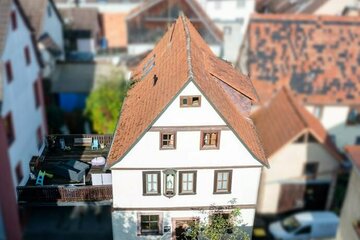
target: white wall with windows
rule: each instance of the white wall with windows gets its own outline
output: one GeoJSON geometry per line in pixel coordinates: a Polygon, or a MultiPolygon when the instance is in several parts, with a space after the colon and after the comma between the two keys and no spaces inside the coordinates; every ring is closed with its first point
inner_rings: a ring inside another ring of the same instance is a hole
{"type": "Polygon", "coordinates": [[[17,7],[13,4],[12,9],[16,17],[16,29],[12,28],[12,20],[8,24],[8,33],[3,53],[0,57],[4,75],[0,77],[3,81],[3,103],[1,111],[1,117],[4,118],[11,112],[14,136],[14,140],[10,145],[8,150],[9,154],[14,186],[19,184],[22,185],[26,183],[29,172],[29,162],[32,156],[39,154],[39,148],[37,138],[37,134],[39,127],[45,132],[45,126],[43,112],[43,106],[36,107],[36,98],[34,88],[34,83],[39,79],[40,73],[40,69],[35,54],[30,33],[18,11],[17,7]],[[11,63],[12,81],[8,80],[6,65],[7,61],[11,63]],[[27,65],[24,49],[27,45],[29,49],[31,62],[27,65]],[[18,165],[18,172],[22,172],[23,178],[18,182],[16,175],[16,168],[18,165]]]}
{"type": "Polygon", "coordinates": [[[327,105],[321,106],[307,105],[306,108],[307,110],[319,119],[329,134],[334,136],[335,142],[340,151],[343,151],[344,146],[348,145],[352,145],[356,144],[356,140],[360,135],[360,121],[357,123],[349,124],[348,121],[349,114],[351,107],[344,105],[327,105]]]}

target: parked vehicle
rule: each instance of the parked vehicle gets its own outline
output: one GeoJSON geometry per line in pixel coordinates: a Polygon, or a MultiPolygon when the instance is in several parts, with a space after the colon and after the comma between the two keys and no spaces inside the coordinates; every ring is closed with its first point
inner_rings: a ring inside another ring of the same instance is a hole
{"type": "Polygon", "coordinates": [[[319,211],[317,212],[305,212],[292,215],[280,221],[275,222],[270,224],[269,230],[275,239],[282,240],[304,240],[322,238],[328,238],[335,237],[337,229],[339,223],[339,219],[337,215],[331,212],[327,211],[319,211]]]}

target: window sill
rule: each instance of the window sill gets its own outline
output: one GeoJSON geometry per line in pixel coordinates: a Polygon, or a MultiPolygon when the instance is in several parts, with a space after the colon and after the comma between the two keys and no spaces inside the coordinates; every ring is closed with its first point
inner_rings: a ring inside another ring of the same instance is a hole
{"type": "Polygon", "coordinates": [[[137,234],[137,236],[161,236],[164,234],[162,233],[140,233],[142,234],[137,234]]]}
{"type": "Polygon", "coordinates": [[[160,193],[143,193],[143,196],[159,196],[162,194],[160,193]]]}
{"type": "Polygon", "coordinates": [[[176,147],[161,147],[160,150],[176,150],[176,147]]]}
{"type": "Polygon", "coordinates": [[[191,192],[193,193],[179,193],[179,195],[186,195],[184,196],[189,195],[196,195],[196,192],[191,192]]]}
{"type": "Polygon", "coordinates": [[[227,191],[229,192],[213,192],[213,194],[231,194],[231,191],[227,191]]]}
{"type": "Polygon", "coordinates": [[[220,148],[217,146],[203,146],[199,149],[202,150],[217,150],[220,148]]]}

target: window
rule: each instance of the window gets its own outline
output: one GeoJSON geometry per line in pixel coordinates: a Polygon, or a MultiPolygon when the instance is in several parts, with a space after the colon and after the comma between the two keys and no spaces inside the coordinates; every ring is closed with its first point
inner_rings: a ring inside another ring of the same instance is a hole
{"type": "Polygon", "coordinates": [[[298,231],[297,231],[295,235],[300,235],[307,234],[307,235],[311,233],[311,226],[307,226],[303,228],[298,231]]]}
{"type": "Polygon", "coordinates": [[[308,162],[310,163],[306,163],[304,169],[304,175],[305,175],[309,178],[313,179],[316,178],[319,163],[317,162],[308,162]]]}
{"type": "Polygon", "coordinates": [[[357,108],[351,108],[348,114],[347,120],[347,124],[350,125],[360,124],[360,111],[359,107],[357,108]]]}
{"type": "Polygon", "coordinates": [[[180,107],[200,107],[201,105],[201,96],[181,96],[180,99],[180,107]]]}
{"type": "Polygon", "coordinates": [[[52,11],[50,3],[47,7],[47,12],[49,17],[53,16],[52,15],[52,11]]]}
{"type": "Polygon", "coordinates": [[[40,149],[42,147],[43,141],[42,127],[40,125],[37,130],[37,138],[38,148],[40,149]]]}
{"type": "Polygon", "coordinates": [[[10,61],[7,61],[5,65],[6,71],[6,75],[8,83],[10,83],[13,79],[13,75],[12,66],[10,61]]]}
{"type": "Polygon", "coordinates": [[[360,137],[358,136],[357,138],[356,136],[355,145],[360,145],[360,137]]]}
{"type": "Polygon", "coordinates": [[[220,131],[202,131],[201,134],[201,149],[218,149],[219,147],[220,135],[220,131]]]}
{"type": "Polygon", "coordinates": [[[15,172],[16,172],[17,183],[19,184],[23,178],[23,173],[21,164],[21,160],[16,166],[15,172]]]}
{"type": "Polygon", "coordinates": [[[30,65],[31,61],[30,53],[29,48],[27,45],[24,49],[24,53],[25,57],[26,65],[30,65]]]}
{"type": "Polygon", "coordinates": [[[185,171],[179,173],[179,194],[185,195],[186,194],[196,194],[196,178],[197,172],[195,171],[185,171]]]}
{"type": "Polygon", "coordinates": [[[8,113],[4,119],[4,122],[6,134],[9,146],[12,144],[15,138],[13,123],[12,114],[10,113],[8,113]]]}
{"type": "Polygon", "coordinates": [[[138,235],[161,235],[162,233],[162,215],[158,213],[150,214],[143,214],[139,213],[138,216],[138,235]]]}
{"type": "Polygon", "coordinates": [[[37,109],[40,105],[40,83],[39,85],[40,81],[39,83],[40,80],[38,80],[34,82],[33,87],[35,99],[35,105],[37,109]]]}
{"type": "Polygon", "coordinates": [[[153,171],[151,172],[143,172],[143,195],[159,195],[161,194],[160,185],[161,178],[160,180],[160,171],[153,171]]]}
{"type": "Polygon", "coordinates": [[[245,6],[245,0],[237,0],[237,8],[240,8],[245,6]]]}
{"type": "Polygon", "coordinates": [[[16,30],[17,28],[17,22],[16,13],[17,12],[13,11],[11,13],[11,22],[12,30],[16,30]]]}
{"type": "Polygon", "coordinates": [[[231,193],[231,188],[232,174],[232,170],[217,170],[215,171],[214,182],[214,194],[231,193]]]}
{"type": "Polygon", "coordinates": [[[176,170],[172,169],[167,169],[163,171],[164,175],[164,196],[171,198],[171,197],[175,196],[176,192],[176,170]]]}
{"type": "Polygon", "coordinates": [[[321,119],[322,117],[323,111],[323,107],[321,106],[315,106],[314,109],[313,114],[316,118],[321,119]]]}
{"type": "Polygon", "coordinates": [[[175,149],[176,147],[176,133],[160,133],[160,149],[175,149]]]}
{"type": "Polygon", "coordinates": [[[232,31],[232,27],[230,26],[225,26],[224,29],[224,35],[231,35],[232,31]]]}

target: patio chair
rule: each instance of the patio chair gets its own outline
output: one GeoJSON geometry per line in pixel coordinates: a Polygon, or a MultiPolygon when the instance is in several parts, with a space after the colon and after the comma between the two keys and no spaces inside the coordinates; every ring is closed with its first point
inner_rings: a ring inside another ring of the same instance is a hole
{"type": "Polygon", "coordinates": [[[92,143],[91,149],[94,150],[98,150],[99,148],[99,143],[98,139],[94,139],[92,143]]]}

